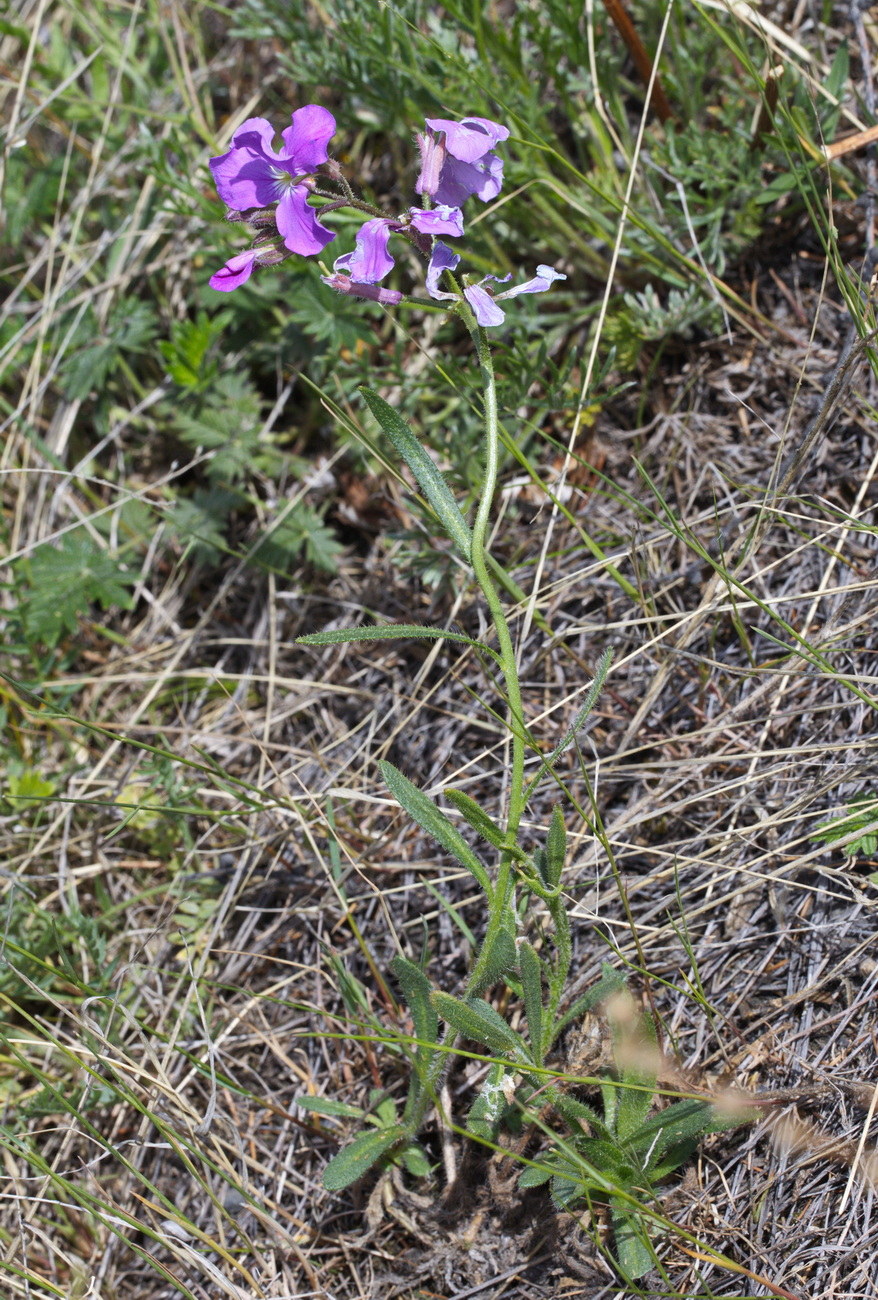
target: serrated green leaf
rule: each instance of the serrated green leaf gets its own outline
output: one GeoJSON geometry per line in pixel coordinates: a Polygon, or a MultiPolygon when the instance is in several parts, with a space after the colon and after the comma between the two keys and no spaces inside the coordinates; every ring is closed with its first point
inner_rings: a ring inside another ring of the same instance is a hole
{"type": "Polygon", "coordinates": [[[519,1177],[518,1184],[520,1188],[526,1189],[542,1185],[550,1179],[553,1175],[553,1170],[547,1167],[529,1166],[524,1169],[519,1177]]]}
{"type": "Polygon", "coordinates": [[[401,1124],[389,1129],[370,1131],[361,1134],[331,1159],[323,1174],[323,1185],[327,1190],[336,1191],[345,1189],[366,1174],[405,1134],[401,1124]]]}
{"type": "Polygon", "coordinates": [[[57,546],[47,543],[37,547],[29,559],[16,566],[18,572],[27,575],[27,588],[20,591],[22,619],[28,639],[53,647],[64,633],[76,631],[79,616],[87,613],[91,604],[98,604],[105,610],[114,606],[130,609],[133,604],[130,588],[136,581],[136,575],[125,570],[115,558],[97,545],[81,528],[63,537],[57,546]]]}
{"type": "Polygon", "coordinates": [[[466,1001],[440,991],[434,991],[430,997],[440,1017],[461,1035],[483,1045],[496,1054],[515,1053],[519,1058],[526,1056],[523,1040],[489,1004],[478,998],[472,998],[466,1001]]]}
{"type": "Polygon", "coordinates": [[[334,573],[338,572],[338,559],[344,549],[331,529],[324,522],[320,514],[305,502],[299,501],[293,503],[278,501],[279,520],[271,526],[257,544],[252,555],[253,560],[261,566],[271,571],[287,574],[302,556],[310,563],[327,572],[334,573]]]}
{"type": "Polygon", "coordinates": [[[361,391],[370,409],[398,453],[409,467],[423,492],[449,536],[464,559],[469,563],[471,552],[471,532],[445,479],[401,416],[375,392],[362,385],[361,391]]]}
{"type": "Polygon", "coordinates": [[[353,642],[404,639],[435,639],[449,640],[469,645],[491,656],[498,664],[500,660],[496,652],[489,647],[464,635],[442,629],[402,624],[368,626],[348,629],[335,629],[305,635],[296,639],[296,644],[323,645],[353,642]]]}
{"type": "Polygon", "coordinates": [[[543,1011],[541,969],[541,962],[533,946],[526,940],[522,940],[518,946],[519,967],[532,1057],[536,1064],[543,1065],[543,1011]]]}
{"type": "Polygon", "coordinates": [[[493,891],[486,870],[456,828],[432,800],[421,791],[388,761],[382,761],[379,765],[384,780],[393,795],[410,816],[475,877],[490,901],[493,891]]]}
{"type": "Polygon", "coordinates": [[[298,1096],[295,1101],[298,1106],[309,1112],[327,1116],[351,1118],[362,1118],[364,1114],[362,1108],[336,1101],[326,1096],[298,1096]]]}

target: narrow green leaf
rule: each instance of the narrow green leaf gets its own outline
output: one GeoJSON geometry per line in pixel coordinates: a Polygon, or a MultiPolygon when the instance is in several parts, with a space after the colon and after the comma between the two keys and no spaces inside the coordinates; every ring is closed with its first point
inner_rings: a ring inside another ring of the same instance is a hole
{"type": "Polygon", "coordinates": [[[566,859],[567,845],[567,835],[563,816],[560,807],[556,805],[554,809],[546,846],[546,871],[547,881],[552,888],[558,888],[566,859]]]}
{"type": "Polygon", "coordinates": [[[518,947],[519,965],[532,1057],[536,1064],[543,1065],[543,1007],[542,996],[541,963],[534,947],[526,940],[522,940],[518,947]]]}
{"type": "Polygon", "coordinates": [[[327,1165],[323,1175],[323,1183],[326,1190],[337,1191],[342,1190],[358,1180],[389,1150],[404,1136],[404,1130],[400,1124],[390,1129],[370,1131],[361,1134],[334,1156],[327,1165]]]}
{"type": "MultiPolygon", "coordinates": [[[[431,988],[430,982],[422,969],[404,957],[398,954],[391,963],[391,968],[402,990],[403,995],[412,1015],[416,1036],[425,1043],[434,1043],[438,1041],[439,1025],[437,1013],[430,1000],[431,988]]],[[[430,1053],[428,1048],[418,1047],[419,1058],[429,1057],[430,1053]]]]}
{"type": "Polygon", "coordinates": [[[450,537],[465,560],[469,562],[471,554],[471,531],[458,506],[445,479],[402,417],[372,389],[362,386],[360,390],[370,409],[399,454],[409,467],[424,494],[450,537]]]}
{"type": "Polygon", "coordinates": [[[634,1281],[642,1277],[654,1267],[657,1261],[655,1251],[650,1242],[643,1216],[624,1202],[611,1200],[610,1216],[613,1229],[614,1243],[621,1271],[626,1280],[634,1281]]]}
{"type": "Polygon", "coordinates": [[[432,995],[433,1004],[439,1014],[456,1032],[469,1039],[481,1043],[497,1055],[511,1052],[521,1055],[526,1055],[523,1041],[491,1006],[478,997],[466,1001],[436,990],[432,995]]]}
{"type": "Polygon", "coordinates": [[[479,975],[478,982],[478,990],[484,990],[508,973],[516,968],[518,956],[515,939],[509,930],[501,928],[497,933],[490,947],[481,953],[478,962],[479,975]]]}
{"type": "Polygon", "coordinates": [[[610,1132],[599,1115],[592,1107],[567,1094],[559,1094],[553,1103],[556,1109],[571,1127],[575,1135],[586,1131],[585,1125],[598,1136],[606,1140],[613,1141],[610,1132]]]}
{"type": "Polygon", "coordinates": [[[487,646],[462,634],[438,628],[423,627],[419,625],[391,624],[387,625],[376,625],[347,629],[335,629],[305,635],[296,639],[295,644],[310,645],[323,645],[384,640],[414,639],[449,640],[468,645],[488,655],[499,664],[500,660],[496,652],[487,646]]]}
{"type": "Polygon", "coordinates": [[[585,700],[572,725],[559,744],[543,761],[528,786],[528,798],[545,773],[551,769],[556,761],[572,743],[592,710],[609,671],[613,655],[612,649],[608,648],[600,657],[596,666],[594,679],[585,700]]]}
{"type": "Polygon", "coordinates": [[[598,983],[578,998],[572,1004],[556,1023],[553,1029],[553,1040],[570,1024],[625,987],[626,983],[625,976],[607,963],[602,964],[602,976],[598,983]]]}
{"type": "Polygon", "coordinates": [[[477,833],[487,842],[501,850],[506,849],[506,835],[501,828],[471,797],[461,790],[450,788],[445,793],[448,799],[477,833]]]}
{"type": "Polygon", "coordinates": [[[383,760],[379,765],[386,784],[399,803],[421,827],[460,862],[475,878],[490,901],[493,891],[486,870],[455,826],[435,804],[393,765],[383,760]]]}
{"type": "Polygon", "coordinates": [[[320,1115],[351,1118],[362,1118],[364,1114],[362,1108],[336,1101],[330,1098],[319,1096],[301,1096],[296,1098],[296,1104],[306,1111],[320,1115]]]}

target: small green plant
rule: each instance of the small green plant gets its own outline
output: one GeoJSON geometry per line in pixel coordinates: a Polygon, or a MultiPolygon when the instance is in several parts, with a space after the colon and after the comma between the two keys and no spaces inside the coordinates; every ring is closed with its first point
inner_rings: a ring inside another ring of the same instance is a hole
{"type": "Polygon", "coordinates": [[[42,543],[29,555],[18,560],[14,566],[19,618],[25,639],[31,647],[41,644],[49,648],[55,647],[64,635],[76,631],[81,617],[87,614],[94,604],[105,610],[116,608],[130,609],[133,604],[132,589],[137,575],[117,556],[101,545],[83,528],[76,528],[63,536],[58,543],[42,543]]]}
{"type": "Polygon", "coordinates": [[[563,1135],[555,1135],[548,1153],[522,1172],[518,1185],[529,1188],[550,1181],[552,1198],[559,1207],[569,1209],[582,1200],[607,1204],[620,1273],[633,1281],[643,1276],[657,1262],[654,1248],[656,1188],[691,1158],[701,1137],[746,1122],[747,1115],[723,1113],[708,1101],[695,1098],[676,1101],[661,1109],[655,1109],[659,1055],[651,1016],[638,1012],[630,994],[624,989],[610,996],[606,1008],[611,1030],[615,1071],[600,1083],[602,1112],[564,1092],[555,1098],[555,1109],[568,1125],[563,1135]]]}
{"type": "MultiPolygon", "coordinates": [[[[810,836],[815,841],[832,847],[842,841],[850,841],[839,846],[848,858],[873,857],[878,849],[878,795],[863,794],[851,800],[845,813],[840,817],[821,823],[810,836]]],[[[878,873],[874,873],[871,878],[874,883],[878,883],[878,873]]]]}

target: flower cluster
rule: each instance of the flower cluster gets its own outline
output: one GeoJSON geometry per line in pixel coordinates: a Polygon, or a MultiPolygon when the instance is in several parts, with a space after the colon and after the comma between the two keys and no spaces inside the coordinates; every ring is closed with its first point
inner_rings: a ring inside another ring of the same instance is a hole
{"type": "MultiPolygon", "coordinates": [[[[387,217],[355,197],[326,150],[337,126],[331,113],[315,104],[294,111],[291,125],[281,133],[282,149],[274,149],[275,129],[263,118],[249,118],[235,133],[229,151],[209,161],[217,191],[230,210],[229,220],[246,220],[260,231],[249,249],[232,257],[209,281],[212,288],[226,293],[246,283],[256,266],[277,264],[291,254],[314,257],[336,237],[321,219],[342,206],[370,214],[356,234],[354,251],[335,258],[332,274],[321,277],[336,291],[392,305],[402,302],[403,293],[380,286],[396,263],[388,248],[393,235],[403,236],[429,259],[425,287],[431,298],[460,302],[461,294],[440,289],[441,276],[455,269],[461,258],[438,238],[464,236],[463,204],[472,196],[486,203],[500,194],[504,165],[494,148],[510,136],[507,127],[478,116],[460,120],[426,119],[426,130],[416,137],[422,165],[415,188],[425,206],[412,206],[401,217],[387,217]],[[343,195],[318,188],[317,174],[320,169],[343,188],[343,195]],[[318,209],[308,203],[312,195],[330,200],[318,209]]],[[[498,300],[547,290],[555,280],[567,278],[548,266],[539,266],[535,278],[498,294],[485,287],[492,275],[461,291],[481,326],[495,326],[505,319],[498,300]]]]}

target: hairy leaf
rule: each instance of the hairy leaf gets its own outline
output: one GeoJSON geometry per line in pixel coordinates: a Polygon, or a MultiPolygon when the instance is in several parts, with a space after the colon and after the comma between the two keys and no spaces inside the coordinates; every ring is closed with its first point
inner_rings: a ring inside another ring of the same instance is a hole
{"type": "Polygon", "coordinates": [[[419,825],[471,872],[489,898],[492,894],[492,887],[485,869],[457,829],[431,799],[422,792],[395,767],[387,761],[382,761],[379,765],[386,784],[399,803],[419,825]]]}
{"type": "Polygon", "coordinates": [[[463,558],[469,562],[471,551],[471,532],[445,479],[407,424],[377,393],[364,386],[360,389],[370,409],[399,454],[409,467],[424,494],[463,558]]]}

